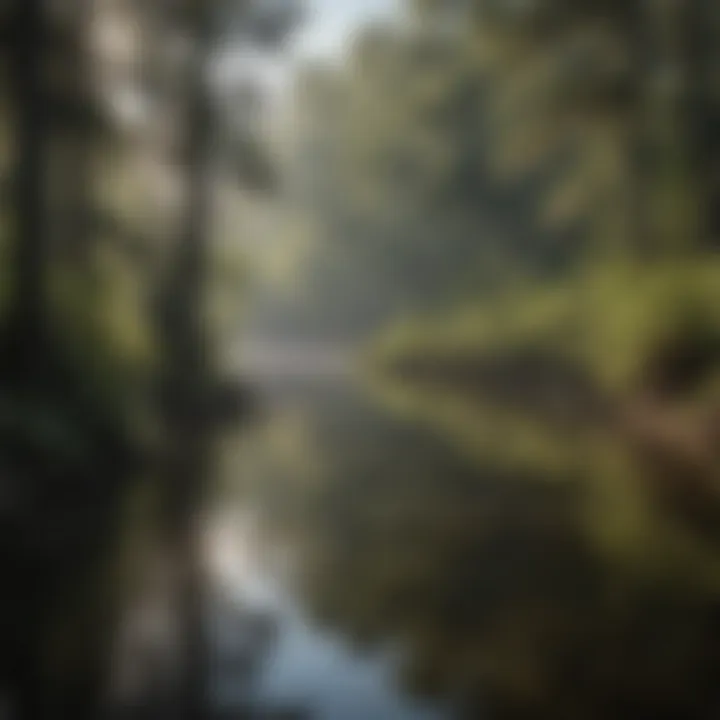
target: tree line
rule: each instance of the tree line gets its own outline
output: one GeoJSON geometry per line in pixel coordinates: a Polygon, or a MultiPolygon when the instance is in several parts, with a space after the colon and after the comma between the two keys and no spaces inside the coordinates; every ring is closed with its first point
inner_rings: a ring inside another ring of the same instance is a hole
{"type": "Polygon", "coordinates": [[[257,328],[341,336],[366,335],[393,321],[494,297],[529,283],[556,284],[594,268],[621,265],[638,268],[712,258],[717,247],[718,141],[718,10],[712,2],[638,2],[538,0],[522,3],[487,0],[449,2],[407,1],[400,22],[365,28],[339,63],[314,63],[298,75],[288,165],[290,194],[294,197],[287,236],[295,239],[297,272],[284,302],[272,286],[257,307],[257,328]]]}

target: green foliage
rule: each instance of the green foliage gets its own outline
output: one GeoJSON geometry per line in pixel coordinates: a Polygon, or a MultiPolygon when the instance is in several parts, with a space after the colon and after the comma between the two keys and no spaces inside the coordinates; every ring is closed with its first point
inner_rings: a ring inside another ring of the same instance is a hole
{"type": "Polygon", "coordinates": [[[571,285],[587,264],[617,264],[693,257],[713,243],[718,232],[713,204],[719,158],[709,130],[716,122],[720,105],[716,84],[708,79],[717,61],[718,13],[708,2],[666,3],[543,0],[527,3],[482,0],[448,3],[410,2],[406,28],[366,28],[338,67],[312,67],[298,78],[289,164],[292,224],[313,229],[294,277],[266,287],[255,313],[258,328],[348,336],[367,333],[386,323],[502,294],[520,278],[571,285]]]}
{"type": "Polygon", "coordinates": [[[688,367],[689,377],[677,379],[690,385],[704,381],[706,374],[716,372],[720,362],[720,268],[717,262],[689,262],[683,263],[663,263],[641,268],[634,265],[608,265],[592,270],[562,284],[513,292],[495,301],[460,309],[448,317],[391,328],[378,342],[374,350],[374,360],[389,368],[411,358],[434,358],[441,364],[465,356],[481,365],[489,357],[499,357],[508,360],[521,355],[552,358],[558,366],[574,365],[587,371],[598,386],[611,395],[639,392],[650,382],[661,382],[663,374],[670,355],[705,350],[707,356],[699,358],[696,367],[688,367]]]}
{"type": "Polygon", "coordinates": [[[720,357],[717,350],[720,336],[720,267],[716,259],[664,264],[641,269],[626,267],[602,273],[588,283],[586,303],[588,311],[587,328],[581,351],[582,359],[592,366],[595,375],[609,388],[638,389],[647,381],[662,380],[653,376],[655,363],[664,364],[673,353],[706,349],[707,353],[697,368],[688,368],[691,377],[677,379],[690,385],[703,380],[704,373],[716,370],[720,357]]]}
{"type": "Polygon", "coordinates": [[[507,273],[519,273],[554,268],[567,260],[567,247],[548,243],[544,232],[531,233],[533,211],[529,187],[508,187],[496,182],[490,170],[484,79],[469,63],[464,48],[424,33],[404,33],[384,28],[365,29],[340,68],[311,67],[299,77],[287,166],[291,229],[281,227],[277,245],[289,249],[297,227],[313,229],[294,277],[266,288],[267,301],[255,310],[258,326],[328,334],[363,335],[390,320],[469,296],[494,292],[507,273]]]}
{"type": "Polygon", "coordinates": [[[232,97],[213,97],[210,68],[225,42],[257,42],[268,48],[282,42],[297,16],[292,2],[268,10],[267,3],[219,3],[203,0],[157,3],[95,2],[51,3],[38,0],[13,0],[2,4],[0,21],[6,42],[0,47],[0,120],[3,205],[0,250],[0,462],[3,472],[3,553],[6,569],[2,623],[3,701],[19,719],[62,713],[75,717],[94,717],[99,710],[115,636],[121,581],[115,575],[121,536],[131,513],[125,506],[142,479],[164,542],[183,545],[183,538],[169,536],[167,517],[173,512],[175,532],[186,518],[187,548],[194,528],[190,519],[205,479],[204,445],[216,426],[214,413],[228,419],[240,404],[215,378],[218,334],[202,334],[206,306],[214,305],[231,268],[211,251],[211,193],[220,170],[230,170],[233,180],[262,189],[272,182],[272,169],[245,117],[231,126],[243,129],[235,135],[220,123],[219,108],[230,108],[232,97]],[[225,167],[211,166],[211,156],[223,155],[225,167]],[[229,22],[220,27],[219,9],[232,15],[229,22]]]}

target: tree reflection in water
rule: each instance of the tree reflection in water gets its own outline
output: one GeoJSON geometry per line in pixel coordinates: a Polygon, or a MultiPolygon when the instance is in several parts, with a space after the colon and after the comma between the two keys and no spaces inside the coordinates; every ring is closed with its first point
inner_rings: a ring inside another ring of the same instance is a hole
{"type": "MultiPolygon", "coordinates": [[[[720,548],[687,517],[672,517],[648,492],[649,480],[640,481],[642,466],[606,438],[593,446],[561,438],[570,455],[564,465],[543,464],[528,456],[525,463],[505,463],[501,452],[461,454],[441,434],[385,413],[354,392],[337,389],[301,389],[299,385],[275,394],[276,411],[243,452],[243,503],[251,498],[263,514],[268,544],[292,549],[295,589],[318,622],[353,639],[359,648],[400,647],[404,685],[420,694],[453,699],[469,717],[512,718],[709,718],[720,700],[720,548]]],[[[504,425],[507,459],[518,459],[509,424],[504,425]]]]}

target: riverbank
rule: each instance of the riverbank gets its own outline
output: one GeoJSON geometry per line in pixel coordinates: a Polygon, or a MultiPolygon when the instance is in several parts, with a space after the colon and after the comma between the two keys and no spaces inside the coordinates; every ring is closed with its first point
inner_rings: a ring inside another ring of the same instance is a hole
{"type": "MultiPolygon", "coordinates": [[[[378,340],[370,354],[371,373],[419,390],[440,392],[534,417],[537,421],[563,429],[597,424],[610,428],[645,449],[695,468],[717,468],[720,461],[720,429],[718,425],[720,362],[720,266],[717,262],[605,267],[572,281],[550,287],[527,287],[492,302],[462,307],[453,314],[409,322],[392,328],[378,340]]],[[[713,489],[720,499],[720,482],[713,489]]]]}

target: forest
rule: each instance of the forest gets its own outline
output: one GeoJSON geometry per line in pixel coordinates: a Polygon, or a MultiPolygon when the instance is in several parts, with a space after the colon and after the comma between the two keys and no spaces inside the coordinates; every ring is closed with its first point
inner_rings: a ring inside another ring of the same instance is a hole
{"type": "Polygon", "coordinates": [[[347,634],[365,653],[400,646],[402,682],[423,697],[455,698],[469,718],[705,718],[714,692],[720,488],[720,8],[713,0],[407,0],[398,23],[375,23],[357,32],[339,60],[307,62],[297,75],[279,145],[286,172],[284,215],[276,220],[276,247],[250,298],[247,335],[363,348],[363,378],[392,418],[339,390],[308,390],[271,437],[256,491],[267,506],[268,521],[301,558],[301,587],[316,621],[347,634]]]}
{"type": "Polygon", "coordinates": [[[720,342],[718,236],[720,89],[717,72],[720,13],[708,0],[640,2],[537,0],[525,3],[491,1],[441,2],[420,1],[404,3],[402,22],[365,27],[339,63],[308,63],[296,80],[291,125],[284,142],[289,208],[280,226],[290,271],[278,281],[262,283],[249,326],[260,334],[299,335],[369,344],[370,365],[396,376],[494,395],[521,395],[552,413],[554,406],[606,407],[661,443],[675,442],[693,456],[714,454],[720,342]]]}
{"type": "MultiPolygon", "coordinates": [[[[222,73],[222,59],[239,52],[277,64],[304,20],[301,3],[279,0],[1,0],[0,5],[0,550],[4,571],[0,626],[0,710],[14,718],[95,718],[103,705],[121,610],[147,558],[137,545],[147,539],[163,561],[181,629],[180,668],[157,716],[204,718],[209,651],[203,626],[205,571],[200,528],[214,475],[217,447],[256,411],[254,387],[235,368],[237,346],[273,339],[361,349],[362,376],[388,403],[427,420],[470,455],[482,455],[484,483],[458,459],[445,483],[446,461],[421,466],[410,449],[384,486],[381,471],[409,440],[368,412],[348,426],[330,421],[318,431],[342,477],[335,487],[317,486],[292,507],[314,532],[308,552],[319,610],[358,636],[382,634],[387,614],[415,605],[404,631],[417,647],[407,684],[461,685],[472,711],[484,717],[476,672],[486,680],[502,717],[593,717],[610,683],[605,717],[634,715],[630,692],[666,673],[681,681],[652,695],[645,717],[667,703],[715,702],[703,629],[716,623],[716,602],[679,592],[681,567],[655,596],[649,580],[598,560],[597,544],[625,557],[631,544],[614,525],[634,513],[620,487],[638,468],[608,450],[619,435],[638,450],[673,509],[712,536],[720,514],[720,7],[714,0],[405,0],[396,22],[374,21],[356,32],[339,59],[305,58],[297,69],[279,71],[287,92],[273,93],[259,75],[222,73]],[[698,624],[677,635],[690,660],[682,669],[664,655],[613,686],[611,665],[624,659],[623,633],[642,632],[646,605],[671,623],[698,610],[698,624]],[[528,573],[509,586],[492,548],[521,554],[528,573]],[[589,464],[584,493],[610,500],[612,513],[585,501],[577,512],[575,472],[589,464]],[[527,628],[515,634],[504,626],[505,591],[527,628]],[[476,624],[463,656],[454,654],[461,620],[476,624]],[[433,527],[442,529],[448,546],[430,547],[433,527]],[[585,667],[574,662],[588,647],[599,652],[585,667]],[[557,595],[572,611],[562,619],[553,605],[557,595]],[[573,684],[576,667],[586,670],[587,687],[573,684]],[[498,580],[489,596],[481,571],[498,580]],[[388,565],[376,561],[389,537],[388,565]],[[587,517],[602,542],[585,536],[587,517]],[[554,487],[543,475],[573,479],[554,487]],[[607,588],[624,588],[625,606],[607,588]],[[472,534],[480,526],[489,547],[472,534]]],[[[717,587],[716,563],[708,561],[691,583],[717,587]]],[[[290,507],[298,487],[276,491],[290,507]]]]}
{"type": "Polygon", "coordinates": [[[228,47],[245,46],[276,53],[300,16],[291,4],[194,0],[160,3],[131,0],[9,0],[0,5],[2,176],[2,277],[0,309],[0,461],[2,484],[0,547],[4,575],[0,627],[0,702],[12,718],[98,717],[109,678],[118,616],[143,557],[129,546],[150,526],[174,571],[173,590],[184,626],[182,657],[191,659],[173,696],[177,716],[199,717],[204,680],[195,670],[204,663],[200,612],[202,581],[196,525],[207,487],[214,438],[221,427],[245,415],[247,388],[223,371],[223,351],[228,339],[217,307],[235,303],[241,270],[215,223],[216,186],[270,193],[274,172],[253,127],[247,96],[260,97],[261,89],[245,81],[226,88],[213,81],[216,58],[228,47]]]}

